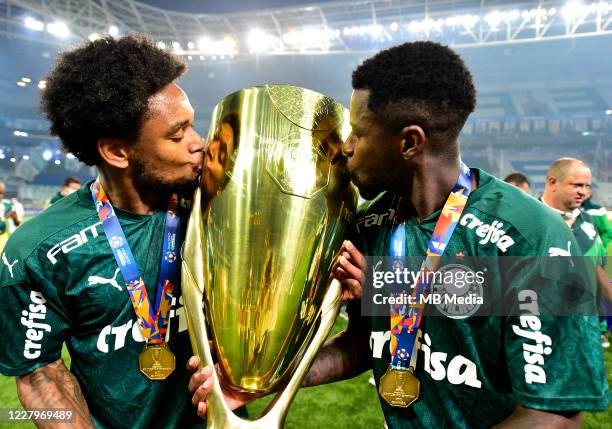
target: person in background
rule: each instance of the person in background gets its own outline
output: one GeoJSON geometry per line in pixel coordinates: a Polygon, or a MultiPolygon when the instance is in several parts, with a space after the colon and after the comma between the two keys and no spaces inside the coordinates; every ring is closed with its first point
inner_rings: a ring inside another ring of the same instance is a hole
{"type": "Polygon", "coordinates": [[[2,250],[9,237],[23,221],[24,211],[23,205],[15,198],[5,198],[6,192],[6,185],[2,182],[0,182],[0,251],[2,250]]]}
{"type": "Polygon", "coordinates": [[[81,187],[82,183],[80,179],[71,176],[65,179],[61,187],[60,191],[50,199],[48,205],[50,205],[54,203],[60,199],[66,196],[71,194],[76,191],[81,187]]]}
{"type": "MultiPolygon", "coordinates": [[[[572,232],[579,247],[576,251],[588,258],[589,262],[593,263],[595,270],[595,279],[599,294],[608,299],[612,299],[612,288],[604,269],[606,261],[606,252],[599,234],[595,226],[593,218],[582,206],[585,200],[591,195],[592,177],[590,168],[583,162],[574,158],[564,157],[553,162],[548,170],[545,187],[541,200],[546,206],[559,213],[572,232]]],[[[601,340],[603,348],[608,348],[610,344],[607,335],[606,319],[601,316],[600,321],[601,340]]]]}
{"type": "Polygon", "coordinates": [[[520,172],[513,172],[506,176],[503,180],[506,182],[511,184],[528,193],[530,192],[530,182],[527,177],[527,176],[520,172]]]}
{"type": "Polygon", "coordinates": [[[589,189],[587,196],[582,205],[582,208],[593,218],[594,224],[601,238],[603,244],[606,249],[608,245],[612,240],[612,226],[608,219],[606,208],[592,200],[592,189],[589,189]]]}

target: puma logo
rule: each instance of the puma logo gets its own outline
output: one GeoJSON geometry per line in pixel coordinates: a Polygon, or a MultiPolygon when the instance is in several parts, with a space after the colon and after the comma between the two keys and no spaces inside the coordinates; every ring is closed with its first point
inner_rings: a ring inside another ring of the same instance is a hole
{"type": "Polygon", "coordinates": [[[555,247],[550,247],[548,251],[549,252],[549,256],[571,256],[570,249],[571,245],[571,241],[567,241],[567,250],[561,248],[555,247]]]}
{"type": "Polygon", "coordinates": [[[112,278],[109,279],[98,276],[91,276],[88,278],[88,282],[90,286],[100,284],[109,284],[115,288],[116,288],[121,291],[122,287],[120,286],[115,278],[121,269],[117,268],[112,278]]]}
{"type": "Polygon", "coordinates": [[[6,255],[4,252],[2,255],[2,260],[4,264],[8,267],[9,273],[12,279],[14,277],[13,272],[13,266],[18,263],[18,260],[14,260],[11,264],[6,257],[6,255]]]}

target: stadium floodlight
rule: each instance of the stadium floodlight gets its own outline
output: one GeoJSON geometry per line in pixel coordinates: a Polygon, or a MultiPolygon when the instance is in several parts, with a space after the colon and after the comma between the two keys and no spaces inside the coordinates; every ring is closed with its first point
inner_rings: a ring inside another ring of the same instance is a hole
{"type": "Polygon", "coordinates": [[[43,160],[48,161],[50,161],[51,160],[53,156],[53,152],[51,150],[47,149],[48,150],[43,151],[42,156],[43,160]]]}
{"type": "Polygon", "coordinates": [[[278,38],[259,29],[252,29],[248,35],[247,41],[250,48],[250,52],[255,53],[260,53],[266,51],[271,50],[278,47],[278,38]]]}
{"type": "Polygon", "coordinates": [[[26,83],[22,81],[18,81],[17,84],[17,85],[21,87],[25,87],[27,85],[26,83]]]}
{"type": "Polygon", "coordinates": [[[26,83],[31,83],[32,79],[31,81],[31,78],[26,77],[22,77],[21,80],[22,81],[26,83]]]}
{"type": "Polygon", "coordinates": [[[60,165],[61,164],[61,160],[57,159],[53,162],[57,165],[60,165]]]}
{"type": "Polygon", "coordinates": [[[201,53],[205,55],[215,56],[220,55],[227,55],[232,54],[237,52],[237,44],[235,39],[229,36],[227,36],[220,40],[213,40],[203,35],[198,41],[198,47],[201,53]]]}
{"type": "Polygon", "coordinates": [[[293,30],[283,35],[283,40],[287,45],[295,48],[302,52],[313,50],[328,51],[331,43],[334,37],[334,31],[330,29],[322,30],[318,28],[306,28],[299,31],[293,30]]]}
{"type": "Polygon", "coordinates": [[[612,109],[609,109],[605,111],[606,115],[612,115],[612,109]]]}
{"type": "Polygon", "coordinates": [[[46,88],[46,80],[42,80],[38,82],[38,88],[42,90],[46,88]]]}
{"type": "Polygon", "coordinates": [[[93,42],[102,38],[102,36],[98,33],[92,33],[88,35],[88,41],[89,39],[92,43],[93,42]]]}
{"type": "Polygon", "coordinates": [[[517,20],[517,19],[522,16],[524,20],[528,17],[534,16],[537,12],[534,8],[533,10],[528,12],[524,11],[522,13],[517,10],[505,11],[501,11],[495,10],[487,14],[486,14],[484,18],[488,25],[492,27],[496,27],[500,24],[504,22],[509,23],[517,20]]]}
{"type": "Polygon", "coordinates": [[[51,23],[47,24],[47,32],[61,38],[66,38],[70,33],[70,31],[66,24],[58,21],[58,22],[51,23]]]}
{"type": "Polygon", "coordinates": [[[108,34],[113,37],[117,37],[119,34],[119,30],[117,26],[113,25],[111,25],[108,30],[108,34]]]}
{"type": "Polygon", "coordinates": [[[187,58],[190,62],[193,58],[190,54],[187,58]]]}
{"type": "Polygon", "coordinates": [[[571,21],[576,20],[581,18],[589,12],[589,8],[579,1],[572,1],[563,6],[561,10],[561,14],[566,21],[571,21]]]}
{"type": "Polygon", "coordinates": [[[6,155],[5,155],[4,151],[0,150],[0,159],[5,159],[6,155]]]}
{"type": "Polygon", "coordinates": [[[26,17],[24,20],[24,25],[29,29],[36,31],[43,31],[44,29],[44,23],[31,17],[26,17]]]}
{"type": "Polygon", "coordinates": [[[180,53],[182,52],[182,48],[179,42],[175,41],[173,41],[172,44],[173,50],[178,53],[180,53]]]}
{"type": "Polygon", "coordinates": [[[29,155],[24,155],[23,154],[22,159],[27,161],[28,159],[29,161],[30,157],[29,155]]]}
{"type": "Polygon", "coordinates": [[[76,157],[73,153],[69,152],[67,153],[66,154],[66,158],[69,159],[76,159],[76,157]]]}
{"type": "Polygon", "coordinates": [[[399,24],[396,22],[392,22],[390,25],[390,30],[394,32],[398,30],[399,28],[399,24]]]}
{"type": "Polygon", "coordinates": [[[11,156],[10,161],[11,163],[15,163],[17,161],[16,158],[12,157],[11,156]]]}
{"type": "Polygon", "coordinates": [[[189,50],[193,50],[195,47],[195,46],[194,42],[189,41],[187,44],[187,46],[189,50]]]}
{"type": "Polygon", "coordinates": [[[18,137],[28,137],[28,134],[29,133],[17,130],[13,132],[13,134],[18,137]]]}
{"type": "Polygon", "coordinates": [[[161,49],[166,49],[166,45],[163,41],[159,41],[157,44],[157,46],[161,49]]]}

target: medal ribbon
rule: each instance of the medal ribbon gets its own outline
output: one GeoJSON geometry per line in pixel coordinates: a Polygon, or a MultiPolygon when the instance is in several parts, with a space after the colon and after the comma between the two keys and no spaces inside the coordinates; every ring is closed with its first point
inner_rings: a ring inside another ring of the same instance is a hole
{"type": "MultiPolygon", "coordinates": [[[[391,339],[390,344],[392,359],[391,364],[394,369],[405,370],[409,368],[411,360],[410,354],[415,352],[414,347],[425,305],[424,299],[428,295],[433,275],[439,264],[439,259],[443,254],[450,240],[467,202],[471,189],[473,174],[465,164],[461,163],[459,178],[453,188],[442,210],[427,248],[426,257],[421,266],[420,273],[411,295],[414,304],[394,304],[390,306],[391,326],[391,339]]],[[[403,222],[394,228],[391,238],[390,253],[393,270],[403,269],[406,241],[405,226],[403,222]]],[[[395,294],[403,293],[403,287],[396,286],[394,290],[395,294]]],[[[413,364],[417,360],[413,359],[413,364]]]]}
{"type": "Polygon", "coordinates": [[[177,254],[178,242],[178,232],[180,224],[177,196],[173,195],[170,200],[164,229],[163,248],[155,309],[152,308],[144,282],[137,266],[136,261],[108,197],[102,187],[98,176],[90,188],[98,216],[101,221],[107,239],[120,270],[125,283],[143,335],[147,343],[158,344],[164,343],[167,330],[174,286],[178,272],[177,254]]]}

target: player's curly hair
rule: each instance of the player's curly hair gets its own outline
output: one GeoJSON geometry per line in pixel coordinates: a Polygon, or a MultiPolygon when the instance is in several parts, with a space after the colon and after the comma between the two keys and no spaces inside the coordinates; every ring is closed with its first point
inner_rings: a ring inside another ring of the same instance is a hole
{"type": "Polygon", "coordinates": [[[476,104],[476,92],[471,73],[459,55],[449,48],[434,42],[426,41],[418,41],[395,46],[380,52],[359,65],[352,75],[352,85],[354,89],[369,89],[368,107],[382,122],[389,131],[398,132],[408,121],[420,125],[431,138],[442,141],[456,138],[470,113],[474,111],[476,104]]]}
{"type": "Polygon", "coordinates": [[[118,39],[105,37],[60,54],[53,69],[46,79],[46,87],[41,96],[41,109],[51,123],[50,132],[60,138],[65,148],[87,165],[98,165],[101,161],[95,142],[102,138],[121,138],[133,143],[138,140],[142,125],[147,116],[149,98],[180,77],[186,70],[186,65],[181,59],[157,47],[152,40],[142,35],[131,35],[118,39]]]}

